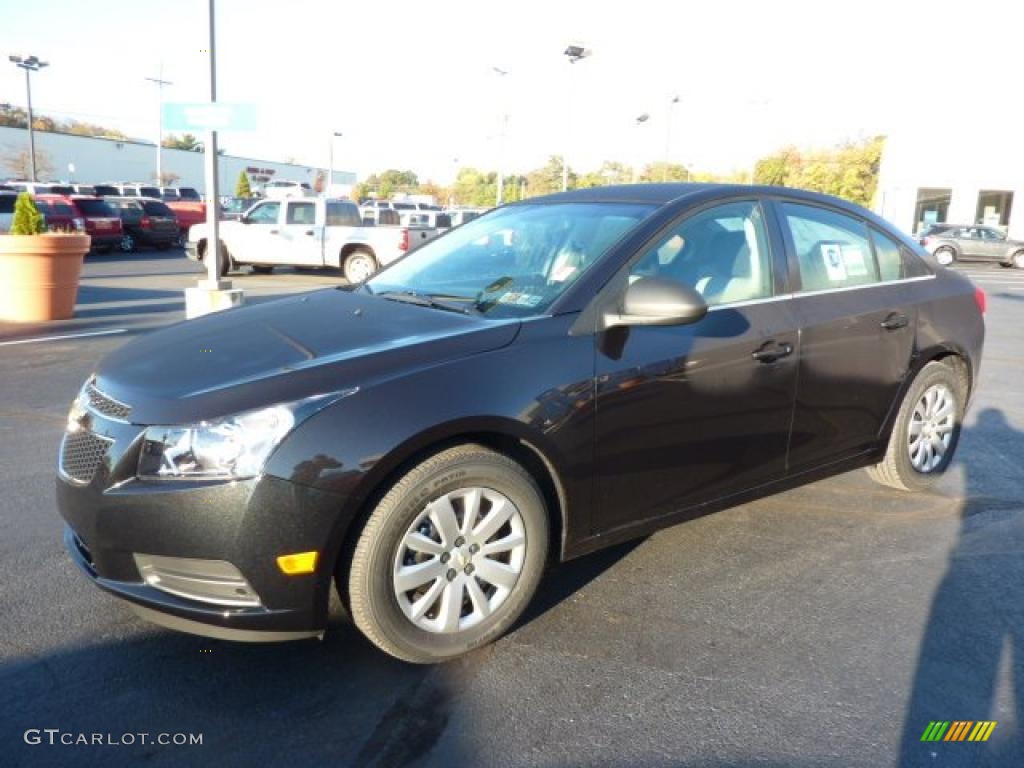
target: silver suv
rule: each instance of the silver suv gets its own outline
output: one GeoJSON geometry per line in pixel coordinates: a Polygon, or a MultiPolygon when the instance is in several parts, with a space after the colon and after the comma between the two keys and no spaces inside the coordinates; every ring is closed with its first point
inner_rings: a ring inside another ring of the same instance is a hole
{"type": "Polygon", "coordinates": [[[1007,234],[994,227],[982,225],[967,225],[933,224],[918,235],[920,244],[942,265],[948,265],[956,261],[995,261],[1004,266],[1013,266],[1019,269],[1024,269],[1024,241],[1008,239],[1007,234]]]}

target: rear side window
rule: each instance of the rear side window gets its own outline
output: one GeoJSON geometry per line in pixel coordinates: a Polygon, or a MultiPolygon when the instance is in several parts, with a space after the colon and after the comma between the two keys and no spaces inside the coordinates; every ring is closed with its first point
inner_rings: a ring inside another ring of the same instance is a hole
{"type": "Polygon", "coordinates": [[[287,213],[286,223],[288,224],[312,226],[315,222],[315,203],[289,203],[287,213]]]}
{"type": "Polygon", "coordinates": [[[159,198],[161,197],[161,193],[159,189],[155,187],[139,187],[139,196],[146,197],[159,198]]]}
{"type": "Polygon", "coordinates": [[[16,197],[15,195],[0,195],[0,213],[4,214],[13,213],[15,205],[16,197]]]}
{"type": "MultiPolygon", "coordinates": [[[[642,256],[630,269],[630,282],[645,277],[667,278],[681,282],[696,289],[710,306],[764,298],[771,295],[771,259],[762,210],[753,200],[726,204],[707,209],[685,219],[654,247],[642,256]]],[[[619,238],[627,228],[620,226],[604,236],[610,243],[619,238]]]]}
{"type": "Polygon", "coordinates": [[[143,202],[142,206],[146,214],[154,216],[161,216],[170,217],[174,215],[171,209],[163,203],[154,201],[143,202]]]}
{"type": "Polygon", "coordinates": [[[200,196],[197,190],[193,188],[182,187],[178,189],[178,193],[181,199],[186,200],[201,200],[200,196]]]}
{"type": "Polygon", "coordinates": [[[327,203],[326,208],[326,226],[361,226],[361,221],[358,208],[351,204],[337,203],[327,203]]]}
{"type": "Polygon", "coordinates": [[[77,199],[74,203],[85,217],[116,217],[117,215],[106,203],[100,200],[90,199],[77,199]]]}
{"type": "Polygon", "coordinates": [[[107,185],[96,185],[94,188],[94,193],[99,196],[120,196],[120,191],[115,187],[107,185]]]}
{"type": "Polygon", "coordinates": [[[881,280],[886,281],[897,280],[906,276],[904,268],[903,249],[900,244],[872,228],[871,234],[875,249],[881,280]]]}
{"type": "Polygon", "coordinates": [[[50,189],[51,193],[55,194],[59,194],[66,195],[75,194],[73,187],[62,185],[53,185],[50,189]]]}
{"type": "Polygon", "coordinates": [[[826,209],[805,205],[782,203],[781,209],[797,255],[803,291],[816,291],[850,287],[878,282],[879,278],[865,224],[857,219],[826,209]]]}
{"type": "Polygon", "coordinates": [[[129,187],[125,187],[121,193],[123,196],[130,197],[137,197],[139,196],[136,190],[129,187]]]}

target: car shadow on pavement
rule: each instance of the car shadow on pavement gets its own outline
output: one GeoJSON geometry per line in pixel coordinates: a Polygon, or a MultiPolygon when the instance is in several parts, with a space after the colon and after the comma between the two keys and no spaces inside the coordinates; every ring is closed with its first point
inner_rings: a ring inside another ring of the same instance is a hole
{"type": "Polygon", "coordinates": [[[76,315],[80,306],[85,304],[162,299],[174,297],[184,301],[184,293],[180,290],[168,290],[133,288],[80,285],[76,302],[76,315]]]}
{"type": "Polygon", "coordinates": [[[119,306],[113,307],[89,307],[76,309],[75,318],[109,317],[127,315],[146,315],[177,311],[182,313],[185,309],[184,297],[177,301],[152,304],[119,306]]]}
{"type": "Polygon", "coordinates": [[[950,552],[948,568],[932,600],[930,613],[921,643],[912,691],[908,702],[898,765],[903,766],[999,766],[1024,765],[1024,735],[1021,724],[1024,717],[1024,603],[1019,590],[1024,581],[1024,532],[1019,491],[1024,483],[1024,471],[1018,460],[1024,444],[1024,433],[1013,428],[1001,411],[989,407],[978,414],[976,425],[962,430],[961,439],[971,440],[972,450],[965,454],[966,486],[957,540],[950,552]],[[969,722],[998,721],[987,743],[922,742],[930,722],[969,722]],[[983,474],[979,462],[987,463],[983,474]]]}

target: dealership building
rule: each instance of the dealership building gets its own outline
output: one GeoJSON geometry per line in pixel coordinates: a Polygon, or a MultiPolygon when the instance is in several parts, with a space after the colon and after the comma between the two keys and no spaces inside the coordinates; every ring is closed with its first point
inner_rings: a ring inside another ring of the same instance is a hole
{"type": "Polygon", "coordinates": [[[1020,151],[1021,138],[1012,134],[1012,121],[993,126],[990,121],[978,121],[972,126],[969,121],[955,120],[949,128],[938,128],[926,123],[890,131],[883,152],[874,210],[908,233],[915,233],[930,223],[983,224],[1000,228],[1012,238],[1024,239],[1024,152],[1020,151]]]}
{"type": "MultiPolygon", "coordinates": [[[[40,181],[61,181],[86,183],[117,182],[154,183],[156,176],[156,144],[151,142],[80,136],[69,134],[35,131],[36,161],[53,169],[48,174],[37,173],[40,181]]],[[[318,174],[327,170],[314,167],[224,154],[218,158],[221,194],[232,194],[240,172],[246,172],[254,189],[271,180],[306,182],[313,186],[318,174]]],[[[204,153],[163,147],[161,160],[163,173],[177,175],[174,186],[188,186],[204,192],[204,153]]],[[[6,160],[16,158],[28,149],[28,138],[26,129],[0,127],[0,180],[14,176],[6,160]]],[[[356,182],[356,173],[335,170],[331,191],[336,194],[346,194],[356,182]]]]}

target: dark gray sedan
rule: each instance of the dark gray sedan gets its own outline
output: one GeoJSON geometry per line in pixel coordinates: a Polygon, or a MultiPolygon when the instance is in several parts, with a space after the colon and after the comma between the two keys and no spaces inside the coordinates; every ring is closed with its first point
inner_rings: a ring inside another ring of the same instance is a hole
{"type": "Polygon", "coordinates": [[[1004,266],[1013,266],[1019,269],[1024,269],[1024,241],[1008,239],[1007,235],[997,228],[981,225],[963,225],[935,224],[920,234],[919,241],[936,259],[940,265],[948,265],[957,260],[974,261],[995,261],[1004,266]]]}

